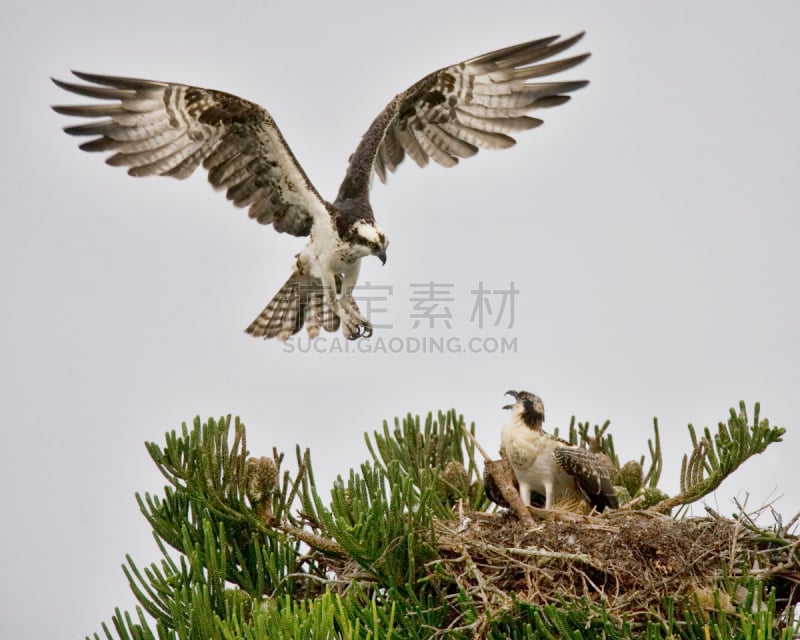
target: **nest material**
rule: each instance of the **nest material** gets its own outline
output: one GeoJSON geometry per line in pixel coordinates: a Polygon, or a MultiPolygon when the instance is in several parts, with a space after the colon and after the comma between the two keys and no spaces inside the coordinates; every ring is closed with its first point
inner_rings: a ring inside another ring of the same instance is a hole
{"type": "Polygon", "coordinates": [[[678,520],[655,512],[620,510],[601,517],[551,511],[538,513],[541,518],[532,526],[521,523],[512,513],[469,512],[458,521],[436,523],[440,552],[439,568],[447,570],[457,585],[483,604],[487,617],[507,610],[514,598],[537,606],[581,599],[601,604],[611,616],[636,624],[651,620],[656,613],[666,620],[665,599],[670,597],[689,607],[714,609],[713,595],[709,606],[707,594],[719,588],[721,609],[734,613],[732,602],[742,598],[742,590],[727,595],[722,578],[723,565],[727,564],[729,577],[741,576],[744,569],[776,587],[779,612],[786,612],[800,601],[800,541],[796,536],[778,535],[769,540],[737,522],[711,512],[710,517],[678,520]]]}

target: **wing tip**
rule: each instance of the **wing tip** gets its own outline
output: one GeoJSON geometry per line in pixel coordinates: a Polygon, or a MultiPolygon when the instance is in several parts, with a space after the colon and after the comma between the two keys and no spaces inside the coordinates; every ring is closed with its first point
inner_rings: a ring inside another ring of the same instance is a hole
{"type": "Polygon", "coordinates": [[[62,89],[69,90],[68,87],[70,83],[67,82],[59,79],[52,76],[50,76],[50,80],[57,86],[62,89]]]}
{"type": "Polygon", "coordinates": [[[586,52],[576,55],[571,59],[575,61],[574,65],[576,66],[582,63],[593,56],[591,52],[586,52]]]}
{"type": "MultiPolygon", "coordinates": [[[[569,48],[583,39],[587,33],[586,30],[582,30],[569,37],[565,37],[559,44],[565,48],[569,48]]],[[[557,38],[561,38],[560,34],[557,38]]]]}
{"type": "Polygon", "coordinates": [[[79,79],[92,84],[119,89],[140,90],[151,89],[155,89],[167,87],[169,83],[133,77],[98,74],[75,70],[71,70],[72,74],[79,79]]]}

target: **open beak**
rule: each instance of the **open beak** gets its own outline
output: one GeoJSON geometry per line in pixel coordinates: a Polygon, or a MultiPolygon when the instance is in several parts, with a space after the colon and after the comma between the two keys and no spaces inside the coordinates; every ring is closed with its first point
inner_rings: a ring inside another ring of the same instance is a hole
{"type": "MultiPolygon", "coordinates": [[[[519,396],[518,392],[512,390],[508,390],[510,391],[505,392],[505,395],[510,395],[517,401],[519,400],[519,396]]],[[[504,409],[512,409],[514,406],[514,404],[510,404],[502,407],[504,409]]]]}

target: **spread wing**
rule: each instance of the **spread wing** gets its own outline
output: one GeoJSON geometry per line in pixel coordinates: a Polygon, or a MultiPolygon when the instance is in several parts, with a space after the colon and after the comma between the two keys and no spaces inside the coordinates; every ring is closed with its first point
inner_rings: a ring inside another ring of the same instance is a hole
{"type": "Polygon", "coordinates": [[[172,83],[72,72],[79,78],[91,84],[74,84],[53,79],[56,85],[78,95],[110,101],[88,105],[52,107],[56,112],[67,115],[91,118],[89,123],[64,128],[68,134],[96,137],[80,146],[87,151],[110,151],[114,153],[106,161],[109,165],[129,167],[128,172],[132,176],[161,175],[185,179],[201,165],[208,171],[209,182],[217,189],[225,189],[227,197],[236,207],[249,207],[248,215],[263,224],[272,224],[276,230],[300,236],[309,234],[314,217],[326,211],[324,203],[296,160],[269,113],[260,106],[227,93],[172,83]]]}
{"type": "Polygon", "coordinates": [[[559,60],[546,61],[577,43],[583,33],[566,39],[554,36],[501,49],[439,70],[427,76],[393,99],[372,124],[351,159],[347,175],[340,189],[338,200],[367,196],[373,172],[384,182],[388,171],[395,171],[407,154],[422,168],[431,159],[446,167],[454,166],[460,159],[473,156],[480,148],[503,149],[516,144],[512,134],[543,124],[540,119],[527,115],[530,111],[562,104],[570,98],[565,94],[586,86],[587,81],[532,81],[569,69],[584,61],[589,53],[559,60]]]}
{"type": "Polygon", "coordinates": [[[593,507],[601,512],[607,507],[618,509],[618,500],[610,478],[609,464],[604,457],[581,448],[575,447],[560,447],[555,449],[554,455],[559,465],[569,474],[574,477],[579,488],[593,507]]]}

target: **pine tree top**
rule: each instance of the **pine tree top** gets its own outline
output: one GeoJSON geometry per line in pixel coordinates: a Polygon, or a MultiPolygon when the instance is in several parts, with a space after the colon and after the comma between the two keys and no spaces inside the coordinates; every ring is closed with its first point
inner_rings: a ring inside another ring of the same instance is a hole
{"type": "MultiPolygon", "coordinates": [[[[325,499],[315,483],[310,451],[297,449],[291,465],[278,450],[265,457],[248,452],[244,425],[237,419],[208,420],[166,435],[166,445],[147,444],[149,453],[169,483],[162,496],[138,496],[141,510],[150,523],[165,559],[141,572],[130,557],[125,571],[141,606],[136,620],[117,612],[112,621],[120,638],[256,638],[605,637],[614,638],[719,637],[790,637],[796,627],[792,611],[800,599],[800,538],[776,515],[774,526],[765,528],[743,510],[727,518],[707,508],[705,517],[686,518],[682,508],[712,491],[747,459],[781,439],[784,430],[760,419],[758,405],[751,423],[742,404],[714,434],[706,428],[699,437],[690,425],[691,452],[684,457],[679,494],[669,497],[658,489],[662,463],[657,421],[647,456],[620,464],[607,427],[571,422],[568,441],[608,455],[617,471],[614,477],[625,504],[601,515],[519,506],[506,510],[494,508],[486,497],[473,426],[453,411],[422,419],[411,415],[365,437],[370,459],[336,480],[325,499]]],[[[499,487],[511,485],[500,466],[488,467],[499,487]]]]}

